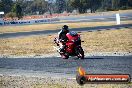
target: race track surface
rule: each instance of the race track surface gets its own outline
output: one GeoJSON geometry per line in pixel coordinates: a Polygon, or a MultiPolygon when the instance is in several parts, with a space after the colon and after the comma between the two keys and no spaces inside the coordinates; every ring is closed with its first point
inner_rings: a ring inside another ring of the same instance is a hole
{"type": "MultiPolygon", "coordinates": [[[[8,33],[0,34],[0,38],[9,38],[18,37],[25,36],[36,35],[40,35],[51,34],[59,32],[61,30],[45,30],[43,31],[38,31],[24,32],[10,33],[8,33]]],[[[69,30],[74,31],[80,32],[83,31],[90,31],[103,30],[108,30],[115,29],[126,28],[124,27],[129,28],[130,27],[131,29],[132,25],[132,24],[123,24],[125,25],[120,25],[106,26],[101,26],[93,27],[79,28],[74,28],[69,30]]]]}
{"type": "Polygon", "coordinates": [[[128,74],[132,75],[132,56],[92,56],[90,57],[86,57],[84,60],[76,59],[76,57],[71,57],[67,60],[62,59],[58,57],[46,58],[18,58],[0,58],[0,74],[18,74],[16,73],[23,74],[20,72],[25,71],[32,71],[28,73],[38,73],[36,72],[43,74],[62,74],[66,76],[67,75],[76,75],[77,68],[80,66],[82,66],[85,70],[86,68],[87,73],[104,73],[109,74],[113,73],[122,74],[128,74]]]}

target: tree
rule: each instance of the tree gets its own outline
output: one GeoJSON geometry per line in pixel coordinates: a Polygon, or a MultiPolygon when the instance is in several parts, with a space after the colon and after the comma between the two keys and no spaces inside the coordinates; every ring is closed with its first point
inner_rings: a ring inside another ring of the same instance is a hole
{"type": "Polygon", "coordinates": [[[90,8],[90,0],[80,0],[80,5],[79,12],[84,13],[85,13],[88,8],[90,8]]]}
{"type": "Polygon", "coordinates": [[[66,6],[65,5],[65,10],[68,12],[72,12],[73,8],[70,4],[70,0],[65,0],[66,6]]]}
{"type": "Polygon", "coordinates": [[[15,4],[14,5],[12,9],[12,13],[13,11],[19,19],[22,18],[23,14],[22,15],[22,10],[21,6],[17,3],[15,4]]]}
{"type": "Polygon", "coordinates": [[[21,7],[23,11],[23,14],[26,15],[36,15],[38,11],[40,13],[38,14],[43,14],[48,11],[48,2],[45,0],[16,0],[18,1],[14,1],[14,3],[18,3],[21,7]]]}
{"type": "Polygon", "coordinates": [[[90,9],[92,14],[94,12],[98,9],[97,8],[101,5],[101,1],[100,3],[101,0],[71,0],[71,2],[70,2],[72,7],[73,7],[79,10],[80,13],[84,13],[88,10],[86,9],[90,9]]]}
{"type": "Polygon", "coordinates": [[[112,9],[114,10],[118,10],[119,8],[119,6],[120,0],[112,0],[112,9]]]}
{"type": "Polygon", "coordinates": [[[101,9],[104,11],[111,10],[111,0],[101,0],[101,9]]]}
{"type": "Polygon", "coordinates": [[[90,0],[70,0],[71,6],[76,9],[78,9],[80,13],[85,13],[87,8],[88,7],[89,7],[88,1],[90,0]]]}
{"type": "Polygon", "coordinates": [[[128,0],[120,0],[120,5],[121,9],[127,9],[128,4],[128,0]]]}
{"type": "Polygon", "coordinates": [[[20,5],[18,3],[16,6],[16,15],[18,18],[22,18],[22,9],[20,5]]]}
{"type": "Polygon", "coordinates": [[[64,0],[56,0],[57,10],[58,13],[61,13],[66,10],[66,1],[64,0]]]}
{"type": "MultiPolygon", "coordinates": [[[[30,10],[31,8],[32,13],[36,14],[36,12],[39,12],[39,14],[43,14],[44,12],[48,11],[48,2],[47,2],[43,0],[34,0],[29,7],[30,10]]],[[[30,4],[30,3],[29,2],[29,4],[30,4]]]]}
{"type": "Polygon", "coordinates": [[[128,6],[132,8],[132,0],[128,0],[128,6]]]}
{"type": "Polygon", "coordinates": [[[97,4],[97,0],[89,0],[90,5],[91,13],[95,13],[96,9],[96,4],[97,6],[96,2],[97,4]]]}
{"type": "Polygon", "coordinates": [[[93,13],[97,10],[104,11],[108,11],[121,9],[125,9],[132,8],[132,0],[52,0],[54,1],[50,0],[0,0],[0,11],[4,11],[5,13],[6,14],[13,11],[10,10],[13,9],[11,10],[15,9],[14,10],[13,12],[17,13],[17,15],[19,18],[23,15],[21,14],[28,15],[33,15],[37,14],[38,11],[40,15],[41,14],[45,14],[43,13],[50,11],[54,12],[61,13],[65,11],[72,12],[73,10],[77,10],[81,13],[85,13],[89,8],[91,11],[91,13],[93,13]],[[48,1],[52,1],[52,4],[49,4],[48,1]],[[16,7],[16,2],[19,5],[17,6],[16,7]]]}
{"type": "Polygon", "coordinates": [[[10,12],[13,4],[13,1],[11,0],[1,0],[1,7],[2,5],[1,10],[2,10],[6,13],[10,12]]]}
{"type": "Polygon", "coordinates": [[[0,11],[3,11],[3,5],[1,1],[0,2],[0,11]]]}

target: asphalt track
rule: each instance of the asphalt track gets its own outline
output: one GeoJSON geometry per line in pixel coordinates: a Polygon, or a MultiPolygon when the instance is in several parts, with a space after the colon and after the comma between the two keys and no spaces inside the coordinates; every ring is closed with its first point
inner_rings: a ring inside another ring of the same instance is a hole
{"type": "MultiPolygon", "coordinates": [[[[0,34],[0,38],[6,38],[19,37],[24,36],[37,35],[51,34],[59,32],[61,30],[46,30],[42,31],[38,31],[24,32],[10,33],[8,33],[0,34]]],[[[105,30],[117,29],[124,28],[132,28],[132,24],[123,24],[125,25],[120,25],[106,26],[101,26],[93,27],[79,28],[74,28],[69,30],[74,31],[80,32],[83,31],[87,31],[92,32],[90,31],[94,31],[98,30],[96,31],[105,30]]]]}
{"type": "MultiPolygon", "coordinates": [[[[11,73],[7,71],[10,71],[14,69],[16,70],[18,69],[20,73],[22,69],[26,71],[26,70],[36,72],[40,72],[52,74],[52,73],[72,75],[76,75],[77,68],[80,66],[84,67],[85,70],[89,73],[93,73],[110,74],[114,73],[119,74],[128,74],[132,75],[132,56],[92,56],[90,57],[86,57],[84,60],[76,59],[76,57],[71,57],[67,60],[62,59],[58,57],[44,58],[11,58],[0,58],[0,74],[5,73],[11,73]]],[[[16,71],[15,75],[17,73],[16,71]]]]}

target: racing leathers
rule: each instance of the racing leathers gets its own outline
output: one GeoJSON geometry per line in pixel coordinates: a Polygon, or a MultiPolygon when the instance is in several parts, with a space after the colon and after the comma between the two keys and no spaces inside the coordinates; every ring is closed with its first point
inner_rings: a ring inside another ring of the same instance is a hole
{"type": "Polygon", "coordinates": [[[70,30],[64,31],[64,29],[62,29],[58,34],[59,39],[62,44],[62,47],[60,47],[60,53],[64,53],[65,51],[66,43],[68,39],[66,35],[69,31],[70,30]]]}

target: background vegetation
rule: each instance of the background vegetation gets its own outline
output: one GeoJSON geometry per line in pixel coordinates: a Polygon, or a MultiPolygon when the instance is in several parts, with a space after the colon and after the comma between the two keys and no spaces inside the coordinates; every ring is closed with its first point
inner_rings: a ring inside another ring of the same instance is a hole
{"type": "Polygon", "coordinates": [[[80,13],[86,13],[88,11],[92,13],[95,13],[97,11],[110,11],[124,9],[131,9],[132,7],[132,0],[0,0],[0,11],[4,11],[7,16],[12,16],[10,17],[17,16],[19,18],[20,18],[24,15],[33,15],[40,14],[51,13],[49,14],[56,13],[63,13],[64,11],[71,12],[74,10],[76,10],[80,13]]]}

